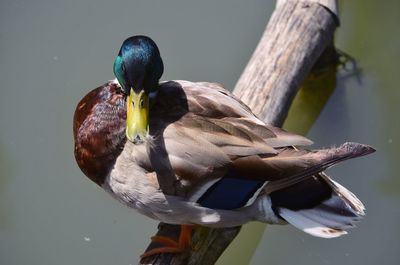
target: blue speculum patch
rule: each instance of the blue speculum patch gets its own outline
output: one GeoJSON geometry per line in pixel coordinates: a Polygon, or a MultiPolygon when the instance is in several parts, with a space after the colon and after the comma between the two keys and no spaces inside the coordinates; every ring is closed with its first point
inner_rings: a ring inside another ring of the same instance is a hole
{"type": "Polygon", "coordinates": [[[218,181],[207,190],[200,198],[197,202],[204,207],[215,209],[219,209],[230,210],[238,208],[245,206],[248,201],[252,198],[257,190],[261,188],[265,181],[249,179],[240,175],[233,171],[229,171],[222,179],[218,181]]]}

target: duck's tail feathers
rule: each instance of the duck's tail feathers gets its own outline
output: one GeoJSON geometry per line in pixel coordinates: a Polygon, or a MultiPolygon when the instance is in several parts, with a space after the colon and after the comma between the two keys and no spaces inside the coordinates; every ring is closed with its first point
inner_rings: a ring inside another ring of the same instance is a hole
{"type": "MultiPolygon", "coordinates": [[[[338,183],[334,181],[323,172],[314,177],[320,180],[314,185],[320,185],[324,184],[331,189],[329,199],[320,195],[316,196],[316,200],[323,198],[320,202],[316,202],[313,206],[309,204],[312,200],[312,196],[308,198],[308,203],[305,208],[301,209],[301,205],[292,204],[292,207],[289,202],[281,203],[278,198],[274,198],[274,194],[271,194],[272,203],[272,207],[274,211],[278,216],[302,231],[314,236],[326,238],[334,238],[348,233],[345,230],[354,226],[356,222],[360,220],[365,213],[365,208],[361,201],[350,191],[338,183]]],[[[297,194],[294,194],[294,200],[297,194]]],[[[303,195],[307,197],[307,193],[303,195]]]]}

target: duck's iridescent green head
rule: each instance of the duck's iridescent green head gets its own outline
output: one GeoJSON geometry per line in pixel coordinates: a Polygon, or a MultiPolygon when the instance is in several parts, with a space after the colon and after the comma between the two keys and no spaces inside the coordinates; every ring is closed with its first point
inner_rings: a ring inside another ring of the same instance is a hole
{"type": "Polygon", "coordinates": [[[133,36],[124,41],[116,58],[114,64],[114,73],[127,96],[127,123],[126,134],[128,139],[135,143],[139,143],[143,141],[148,134],[149,98],[149,93],[156,91],[158,87],[159,80],[163,72],[163,63],[157,46],[153,40],[145,36],[133,36]]]}
{"type": "Polygon", "coordinates": [[[114,73],[126,93],[129,94],[131,88],[138,94],[142,89],[147,93],[151,92],[157,89],[159,80],[163,72],[163,64],[158,47],[153,40],[145,36],[133,36],[124,41],[116,58],[114,64],[114,73]]]}

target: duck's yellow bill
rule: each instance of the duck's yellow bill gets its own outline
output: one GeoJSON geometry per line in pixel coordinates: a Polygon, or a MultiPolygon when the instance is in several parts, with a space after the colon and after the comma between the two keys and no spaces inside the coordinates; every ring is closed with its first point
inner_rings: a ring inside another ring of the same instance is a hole
{"type": "Polygon", "coordinates": [[[139,143],[143,141],[148,136],[149,128],[149,100],[147,95],[144,90],[140,91],[137,95],[132,88],[128,97],[127,98],[127,112],[126,131],[126,135],[129,141],[135,143],[139,143]]]}

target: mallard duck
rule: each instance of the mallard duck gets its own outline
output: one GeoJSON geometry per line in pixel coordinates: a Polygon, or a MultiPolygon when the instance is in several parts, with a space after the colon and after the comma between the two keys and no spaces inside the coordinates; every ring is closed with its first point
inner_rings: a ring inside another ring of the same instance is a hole
{"type": "Polygon", "coordinates": [[[255,115],[247,106],[219,84],[204,82],[175,81],[159,82],[163,72],[163,64],[158,47],[151,39],[145,36],[133,36],[124,41],[114,63],[115,80],[110,81],[88,93],[78,104],[74,116],[75,157],[78,165],[86,176],[122,203],[153,219],[166,223],[183,225],[182,234],[178,243],[165,238],[153,238],[167,245],[144,255],[167,252],[181,252],[190,242],[190,225],[213,227],[229,227],[241,225],[251,221],[258,221],[273,224],[288,223],[313,236],[330,238],[342,235],[364,215],[364,206],[354,194],[325,174],[324,170],[339,162],[375,152],[371,146],[355,143],[346,143],[338,147],[319,150],[308,150],[300,147],[312,144],[309,139],[266,124],[255,115]]]}

